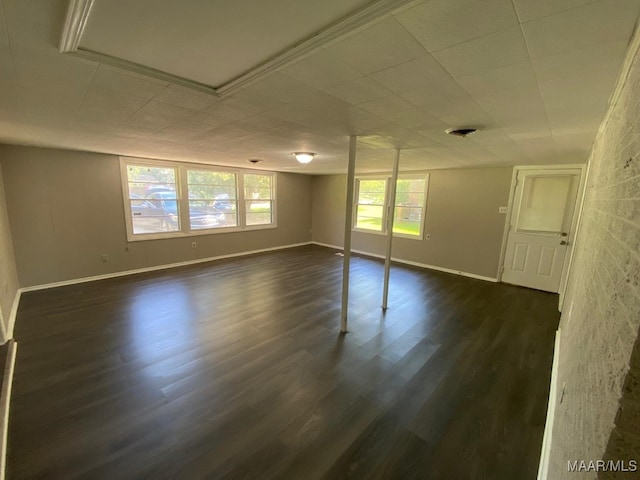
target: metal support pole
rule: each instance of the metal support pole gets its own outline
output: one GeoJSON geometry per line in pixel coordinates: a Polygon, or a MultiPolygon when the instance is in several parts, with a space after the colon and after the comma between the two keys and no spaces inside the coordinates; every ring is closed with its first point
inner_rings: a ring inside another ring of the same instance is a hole
{"type": "Polygon", "coordinates": [[[392,172],[391,183],[389,187],[389,202],[387,206],[387,238],[385,258],[384,283],[383,290],[382,310],[386,311],[388,303],[388,296],[390,272],[393,234],[393,227],[395,211],[396,187],[398,175],[400,154],[400,150],[396,148],[396,153],[392,172]]]}
{"type": "Polygon", "coordinates": [[[357,136],[350,136],[349,147],[349,157],[347,183],[345,220],[344,243],[344,255],[342,291],[341,333],[347,333],[347,320],[349,289],[350,260],[351,250],[351,233],[353,217],[354,184],[356,157],[356,150],[357,136]]]}

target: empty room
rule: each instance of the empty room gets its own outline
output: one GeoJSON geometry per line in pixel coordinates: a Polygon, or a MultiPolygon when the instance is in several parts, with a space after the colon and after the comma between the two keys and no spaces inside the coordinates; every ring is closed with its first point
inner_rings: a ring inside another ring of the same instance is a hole
{"type": "Polygon", "coordinates": [[[638,0],[348,0],[338,1],[0,0],[0,479],[312,479],[543,480],[640,478],[640,43],[638,0]]]}

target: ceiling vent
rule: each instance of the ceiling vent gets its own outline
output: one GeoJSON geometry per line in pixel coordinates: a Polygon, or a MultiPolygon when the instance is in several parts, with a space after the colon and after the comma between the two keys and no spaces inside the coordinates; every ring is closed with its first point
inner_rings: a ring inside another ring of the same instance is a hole
{"type": "Polygon", "coordinates": [[[456,136],[458,136],[463,138],[469,135],[474,133],[478,130],[474,128],[450,128],[446,130],[445,129],[445,133],[456,136]]]}

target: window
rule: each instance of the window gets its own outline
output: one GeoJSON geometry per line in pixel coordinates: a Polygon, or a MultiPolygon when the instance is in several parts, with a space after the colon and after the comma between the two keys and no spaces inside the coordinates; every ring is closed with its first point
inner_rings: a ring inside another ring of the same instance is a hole
{"type": "MultiPolygon", "coordinates": [[[[394,235],[412,238],[423,238],[424,213],[426,206],[428,175],[424,174],[399,175],[396,185],[396,195],[393,230],[394,235]]],[[[389,187],[392,179],[388,176],[383,177],[362,177],[356,179],[355,212],[354,230],[385,233],[387,229],[387,206],[390,202],[389,187]]]]}
{"type": "Polygon", "coordinates": [[[393,232],[394,234],[398,234],[422,237],[423,215],[426,202],[426,180],[424,176],[414,177],[410,177],[402,176],[397,179],[393,232]]]}
{"type": "Polygon", "coordinates": [[[267,172],[255,173],[249,171],[167,162],[129,159],[121,158],[121,165],[128,235],[129,240],[138,240],[243,230],[275,227],[275,173],[267,172]]]}
{"type": "Polygon", "coordinates": [[[238,226],[237,203],[237,186],[235,173],[187,169],[187,176],[189,199],[189,209],[190,229],[195,230],[213,228],[220,228],[232,226],[238,226]]]}
{"type": "Polygon", "coordinates": [[[387,178],[383,179],[358,179],[357,184],[356,223],[356,228],[383,232],[384,207],[386,203],[387,178]]]}
{"type": "Polygon", "coordinates": [[[260,225],[271,224],[273,221],[273,176],[260,174],[244,174],[244,189],[246,220],[246,225],[260,225]]]}
{"type": "Polygon", "coordinates": [[[131,228],[133,234],[149,234],[180,230],[180,216],[178,206],[179,202],[176,189],[176,182],[177,174],[175,168],[167,167],[155,167],[140,165],[128,165],[126,170],[127,176],[127,188],[128,194],[127,198],[132,223],[131,228]]]}

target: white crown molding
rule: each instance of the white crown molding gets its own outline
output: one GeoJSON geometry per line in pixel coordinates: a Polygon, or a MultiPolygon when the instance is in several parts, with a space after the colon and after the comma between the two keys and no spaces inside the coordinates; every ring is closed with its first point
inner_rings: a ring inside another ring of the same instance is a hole
{"type": "Polygon", "coordinates": [[[416,0],[377,0],[350,14],[337,22],[318,32],[306,40],[279,54],[271,59],[239,76],[216,89],[220,97],[224,98],[231,95],[242,88],[258,81],[275,71],[314,53],[333,41],[343,37],[357,29],[366,25],[377,19],[411,3],[416,0]]]}
{"type": "Polygon", "coordinates": [[[79,45],[93,4],[93,0],[70,0],[63,30],[59,49],[63,53],[69,53],[82,58],[106,64],[196,90],[224,98],[232,95],[243,88],[260,80],[274,72],[316,52],[330,43],[347,35],[394,11],[413,3],[418,0],[376,0],[316,33],[308,38],[219,87],[204,84],[115,57],[84,49],[79,45]]]}
{"type": "Polygon", "coordinates": [[[126,60],[78,47],[76,51],[67,52],[77,57],[122,69],[128,71],[140,74],[166,82],[178,85],[215,96],[218,96],[216,89],[208,85],[174,75],[126,60]]]}
{"type": "Polygon", "coordinates": [[[93,0],[70,0],[69,3],[63,28],[59,48],[60,52],[65,53],[75,52],[79,48],[79,43],[85,28],[93,4],[93,0]]]}

